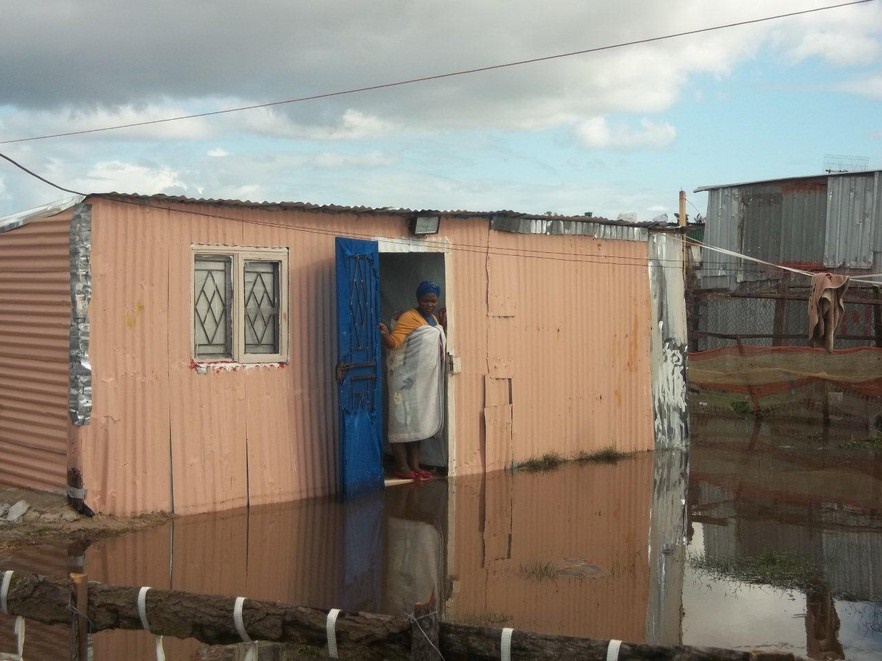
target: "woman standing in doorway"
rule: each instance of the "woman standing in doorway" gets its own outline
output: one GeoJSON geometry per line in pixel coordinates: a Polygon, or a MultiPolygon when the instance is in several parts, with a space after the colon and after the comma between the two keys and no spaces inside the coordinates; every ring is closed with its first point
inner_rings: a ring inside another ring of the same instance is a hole
{"type": "Polygon", "coordinates": [[[429,480],[432,474],[422,469],[420,462],[420,445],[423,440],[436,436],[444,426],[444,369],[446,350],[446,312],[441,308],[435,316],[440,297],[440,286],[433,282],[425,281],[420,283],[416,291],[417,307],[401,314],[391,332],[384,323],[378,324],[383,344],[388,349],[387,376],[389,395],[388,437],[396,464],[395,478],[429,480]]]}

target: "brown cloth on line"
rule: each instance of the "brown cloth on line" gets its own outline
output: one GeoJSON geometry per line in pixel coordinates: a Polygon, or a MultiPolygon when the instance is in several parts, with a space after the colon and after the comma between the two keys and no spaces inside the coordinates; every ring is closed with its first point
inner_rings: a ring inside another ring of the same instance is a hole
{"type": "Polygon", "coordinates": [[[848,276],[824,272],[813,274],[810,294],[808,303],[809,335],[810,345],[814,347],[823,346],[829,352],[833,351],[834,335],[842,320],[845,310],[844,295],[848,287],[849,280],[848,276]]]}

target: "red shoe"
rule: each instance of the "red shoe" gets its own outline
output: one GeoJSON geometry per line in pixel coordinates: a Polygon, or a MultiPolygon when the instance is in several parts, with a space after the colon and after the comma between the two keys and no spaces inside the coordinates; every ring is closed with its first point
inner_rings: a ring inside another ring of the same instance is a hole
{"type": "Polygon", "coordinates": [[[416,473],[412,472],[397,471],[393,473],[393,478],[398,479],[404,479],[409,480],[420,479],[416,473]]]}
{"type": "Polygon", "coordinates": [[[432,473],[423,470],[415,471],[416,479],[421,480],[431,480],[433,477],[432,473]]]}

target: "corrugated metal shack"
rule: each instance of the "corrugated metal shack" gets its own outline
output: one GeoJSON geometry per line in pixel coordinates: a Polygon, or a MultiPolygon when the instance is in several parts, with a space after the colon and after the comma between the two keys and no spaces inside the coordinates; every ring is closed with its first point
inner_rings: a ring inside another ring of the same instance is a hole
{"type": "MultiPolygon", "coordinates": [[[[709,194],[704,243],[762,261],[812,272],[823,271],[858,276],[882,272],[882,170],[837,173],[696,188],[709,194]]],[[[810,279],[733,255],[704,250],[697,271],[690,342],[692,349],[711,349],[730,345],[732,340],[699,334],[694,331],[740,336],[745,343],[764,345],[804,345],[808,330],[806,307],[810,279]]],[[[837,347],[881,346],[878,291],[854,282],[849,288],[850,305],[837,339],[837,347]]]]}
{"type": "Polygon", "coordinates": [[[686,445],[682,249],[677,229],[584,218],[539,217],[516,213],[432,212],[110,194],[102,193],[0,219],[0,483],[68,492],[102,513],[126,514],[158,510],[193,513],[296,499],[346,490],[340,460],[350,433],[369,417],[343,409],[351,402],[373,406],[370,420],[381,420],[381,389],[342,398],[343,388],[383,381],[376,321],[413,304],[414,285],[423,278],[441,282],[448,315],[447,425],[429,463],[457,476],[501,469],[550,452],[572,457],[612,446],[625,452],[686,445]],[[362,340],[369,359],[359,362],[342,348],[338,326],[344,313],[361,325],[347,341],[362,340]],[[339,299],[341,259],[356,265],[347,302],[339,299]],[[417,218],[439,220],[438,234],[417,237],[412,230],[417,218]],[[341,258],[341,247],[354,245],[368,252],[341,258]],[[361,364],[374,370],[355,383],[353,375],[361,364]],[[254,315],[244,308],[260,284],[254,315]],[[380,293],[362,300],[366,281],[380,293]]]}

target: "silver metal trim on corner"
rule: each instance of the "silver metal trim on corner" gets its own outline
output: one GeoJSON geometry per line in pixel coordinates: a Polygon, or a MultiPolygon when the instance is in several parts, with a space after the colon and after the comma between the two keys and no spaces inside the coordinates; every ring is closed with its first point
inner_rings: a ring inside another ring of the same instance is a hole
{"type": "Polygon", "coordinates": [[[92,370],[89,357],[90,325],[88,314],[92,291],[91,256],[92,234],[92,207],[88,204],[79,204],[75,210],[70,225],[70,280],[71,314],[69,337],[69,413],[72,423],[76,426],[86,425],[90,420],[92,412],[92,370]]]}
{"type": "Polygon", "coordinates": [[[649,238],[649,280],[652,315],[652,327],[650,336],[651,384],[653,404],[655,449],[688,449],[689,439],[686,399],[686,379],[687,339],[682,242],[679,238],[653,232],[649,238]]]}

